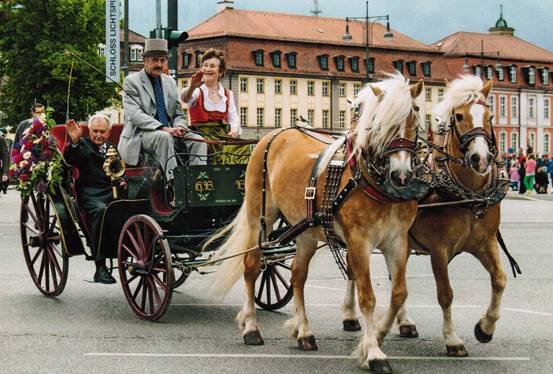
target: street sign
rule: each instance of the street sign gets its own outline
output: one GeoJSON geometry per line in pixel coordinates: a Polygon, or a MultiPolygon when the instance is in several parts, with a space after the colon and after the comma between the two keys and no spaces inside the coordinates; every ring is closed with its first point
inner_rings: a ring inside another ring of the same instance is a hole
{"type": "Polygon", "coordinates": [[[106,61],[106,82],[110,82],[113,80],[119,83],[120,77],[120,29],[119,25],[120,15],[120,9],[119,0],[106,0],[105,16],[106,22],[105,26],[106,34],[106,55],[105,53],[106,61]]]}

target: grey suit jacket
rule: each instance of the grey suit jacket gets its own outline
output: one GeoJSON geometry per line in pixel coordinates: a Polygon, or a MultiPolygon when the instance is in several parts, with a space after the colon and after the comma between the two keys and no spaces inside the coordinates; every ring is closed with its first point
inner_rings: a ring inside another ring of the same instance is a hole
{"type": "MultiPolygon", "coordinates": [[[[138,162],[141,149],[141,134],[145,131],[154,131],[163,125],[154,118],[156,111],[156,105],[153,87],[147,74],[143,68],[141,71],[132,74],[126,77],[123,84],[125,92],[123,100],[124,112],[124,125],[118,146],[118,151],[125,163],[135,166],[138,162]]],[[[169,76],[162,74],[162,86],[167,114],[170,118],[172,128],[173,127],[179,126],[187,128],[187,119],[184,115],[181,105],[178,99],[178,89],[174,80],[169,76]]]]}

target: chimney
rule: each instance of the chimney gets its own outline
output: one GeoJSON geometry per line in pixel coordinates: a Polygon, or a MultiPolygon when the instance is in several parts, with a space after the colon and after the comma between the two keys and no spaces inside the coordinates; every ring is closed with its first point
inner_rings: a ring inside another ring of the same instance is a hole
{"type": "Polygon", "coordinates": [[[234,7],[234,1],[232,0],[219,0],[217,3],[217,13],[218,13],[226,9],[233,9],[234,7]]]}

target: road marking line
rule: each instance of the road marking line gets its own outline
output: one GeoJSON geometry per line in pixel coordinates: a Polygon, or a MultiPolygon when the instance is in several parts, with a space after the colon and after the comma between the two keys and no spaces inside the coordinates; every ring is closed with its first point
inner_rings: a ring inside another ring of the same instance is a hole
{"type": "MultiPolygon", "coordinates": [[[[313,359],[328,359],[332,360],[353,359],[358,359],[349,355],[316,355],[294,354],[221,354],[209,353],[205,354],[183,353],[131,353],[103,352],[87,352],[83,356],[104,357],[172,357],[195,358],[258,358],[313,359]]],[[[529,361],[531,357],[499,357],[495,356],[487,357],[458,357],[436,356],[387,356],[392,360],[423,360],[446,361],[455,361],[459,360],[466,361],[529,361]]]]}
{"type": "Polygon", "coordinates": [[[546,316],[553,317],[553,313],[536,311],[514,308],[506,307],[500,309],[505,310],[516,312],[524,313],[529,314],[533,314],[542,316],[546,316]]]}

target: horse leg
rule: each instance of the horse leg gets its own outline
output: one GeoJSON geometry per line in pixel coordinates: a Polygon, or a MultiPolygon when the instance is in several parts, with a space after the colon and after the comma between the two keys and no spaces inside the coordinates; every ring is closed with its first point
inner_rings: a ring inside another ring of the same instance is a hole
{"type": "Polygon", "coordinates": [[[475,326],[474,333],[478,341],[482,343],[487,343],[491,341],[495,330],[495,326],[496,322],[499,318],[499,314],[502,295],[506,284],[506,275],[501,263],[499,253],[497,242],[494,237],[480,250],[472,253],[483,265],[490,275],[492,289],[491,300],[486,313],[475,326]]]}
{"type": "Polygon", "coordinates": [[[259,330],[256,320],[255,299],[255,282],[261,271],[261,255],[259,251],[247,253],[244,259],[245,269],[244,274],[246,297],[242,310],[239,313],[236,319],[243,332],[243,337],[245,345],[263,345],[264,342],[259,330]]]}
{"type": "MultiPolygon", "coordinates": [[[[418,338],[419,334],[417,330],[415,322],[411,319],[407,312],[405,304],[400,307],[397,316],[397,323],[399,327],[400,337],[405,338],[418,338]]],[[[407,251],[407,259],[409,259],[410,251],[407,251]]]]}
{"type": "Polygon", "coordinates": [[[456,334],[453,323],[451,313],[451,306],[453,299],[453,291],[449,282],[448,269],[448,257],[446,248],[437,248],[438,250],[431,255],[431,262],[437,289],[437,295],[438,301],[442,309],[443,317],[443,325],[442,329],[443,335],[446,345],[448,356],[461,357],[469,356],[465,348],[463,340],[456,334]]]}
{"type": "Polygon", "coordinates": [[[318,349],[315,338],[309,327],[307,316],[305,310],[304,289],[308,274],[309,263],[317,248],[317,241],[308,238],[302,235],[297,240],[297,249],[295,258],[292,267],[292,277],[291,281],[293,286],[295,307],[294,317],[285,322],[285,326],[289,331],[291,335],[297,338],[299,350],[312,351],[318,349]]]}
{"type": "Polygon", "coordinates": [[[407,260],[407,245],[406,238],[398,236],[393,242],[391,247],[383,251],[388,271],[391,276],[392,286],[390,305],[386,312],[379,322],[379,327],[377,337],[380,344],[382,344],[384,338],[388,333],[400,309],[403,305],[407,297],[407,289],[405,275],[407,260]]]}
{"type": "Polygon", "coordinates": [[[357,317],[355,307],[356,307],[355,298],[355,283],[353,279],[348,279],[346,285],[346,290],[344,300],[341,308],[343,317],[343,331],[357,331],[361,330],[361,326],[357,317]]]}
{"type": "Polygon", "coordinates": [[[362,317],[363,334],[360,342],[353,355],[357,357],[360,366],[364,368],[369,368],[374,373],[391,373],[392,371],[386,356],[382,351],[379,346],[377,338],[377,330],[374,318],[374,312],[376,301],[370,278],[370,273],[369,258],[372,248],[366,248],[360,243],[356,246],[352,245],[352,240],[348,240],[348,245],[351,256],[350,266],[354,277],[358,295],[358,302],[362,317]]]}

